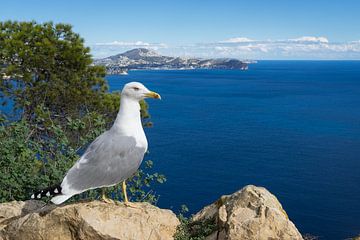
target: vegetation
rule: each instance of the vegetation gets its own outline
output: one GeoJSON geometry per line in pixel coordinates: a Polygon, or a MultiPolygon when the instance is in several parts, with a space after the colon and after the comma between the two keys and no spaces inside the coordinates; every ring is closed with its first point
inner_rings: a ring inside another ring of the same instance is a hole
{"type": "MultiPolygon", "coordinates": [[[[14,104],[14,110],[20,110],[21,118],[32,124],[40,114],[43,107],[47,109],[49,115],[44,118],[44,125],[50,122],[58,124],[62,127],[66,127],[68,118],[87,118],[89,113],[95,112],[104,116],[108,123],[113,119],[119,106],[119,94],[108,93],[108,86],[104,78],[106,70],[102,67],[93,66],[89,48],[83,46],[84,40],[77,34],[72,31],[70,25],[49,23],[39,24],[35,22],[15,22],[7,21],[0,24],[0,73],[2,77],[0,84],[0,94],[3,105],[10,101],[14,104]]],[[[77,140],[76,135],[69,140],[77,140]]]]}
{"type": "Polygon", "coordinates": [[[174,237],[175,240],[203,240],[218,229],[214,219],[210,219],[202,221],[191,221],[191,218],[185,217],[184,215],[189,211],[186,205],[182,205],[179,216],[178,217],[180,221],[180,224],[177,229],[177,231],[174,237]]]}
{"type": "MultiPolygon", "coordinates": [[[[104,68],[92,65],[92,59],[89,48],[84,46],[84,40],[77,34],[73,32],[71,25],[63,24],[6,21],[0,23],[0,101],[2,105],[8,105],[13,108],[12,116],[1,115],[0,120],[0,187],[0,201],[19,200],[28,199],[32,192],[59,183],[68,169],[85,149],[89,143],[111,125],[117,113],[120,102],[120,94],[116,92],[109,93],[104,68]]],[[[152,162],[147,160],[143,167],[129,182],[129,190],[132,200],[141,200],[156,202],[158,197],[151,189],[151,183],[162,183],[167,180],[163,175],[156,173],[151,173],[152,162]]],[[[141,114],[145,125],[150,125],[148,107],[144,100],[141,104],[141,114]]],[[[118,186],[108,189],[108,195],[116,200],[121,197],[121,192],[118,186]]],[[[99,197],[97,191],[88,191],[77,198],[94,198],[99,197]]]]}
{"type": "Polygon", "coordinates": [[[34,111],[38,105],[43,105],[48,108],[54,115],[61,115],[63,118],[69,115],[77,115],[81,114],[81,110],[87,109],[91,111],[108,110],[111,104],[104,102],[107,92],[107,85],[104,79],[105,73],[103,68],[91,65],[92,61],[89,48],[84,47],[82,38],[71,30],[71,26],[64,24],[55,24],[50,23],[38,24],[34,22],[8,22],[0,23],[1,34],[0,35],[0,65],[3,66],[2,73],[13,78],[4,78],[1,84],[2,93],[14,100],[16,108],[21,108],[23,112],[23,116],[28,120],[32,119],[34,111]]]}
{"type": "Polygon", "coordinates": [[[64,173],[76,159],[77,155],[75,150],[69,146],[67,139],[62,130],[57,126],[51,126],[46,130],[55,136],[47,141],[41,141],[33,140],[32,136],[33,132],[30,128],[29,124],[24,120],[13,122],[9,122],[4,120],[0,127],[0,167],[1,171],[0,180],[0,202],[12,200],[24,200],[28,199],[32,192],[39,188],[44,188],[52,184],[58,183],[64,173]]]}

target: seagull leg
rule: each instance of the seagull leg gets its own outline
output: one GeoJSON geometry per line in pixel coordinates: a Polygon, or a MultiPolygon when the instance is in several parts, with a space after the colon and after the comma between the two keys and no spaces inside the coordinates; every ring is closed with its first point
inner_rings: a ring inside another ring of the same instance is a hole
{"type": "Polygon", "coordinates": [[[137,208],[134,204],[128,201],[126,186],[126,182],[125,179],[122,183],[122,189],[124,197],[124,205],[128,207],[137,208]]]}
{"type": "Polygon", "coordinates": [[[114,201],[113,200],[108,198],[105,193],[105,189],[103,187],[101,190],[102,193],[101,200],[106,203],[114,203],[114,201]]]}
{"type": "Polygon", "coordinates": [[[129,202],[128,200],[127,193],[126,181],[124,180],[122,183],[122,191],[124,196],[124,200],[125,204],[129,202]]]}

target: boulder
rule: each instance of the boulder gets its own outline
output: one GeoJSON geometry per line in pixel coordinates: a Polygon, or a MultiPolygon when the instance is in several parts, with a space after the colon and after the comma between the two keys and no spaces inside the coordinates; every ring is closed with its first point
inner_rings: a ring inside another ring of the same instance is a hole
{"type": "Polygon", "coordinates": [[[192,217],[192,222],[199,222],[212,221],[217,226],[213,232],[206,237],[206,240],[266,240],[270,239],[297,240],[303,239],[301,235],[293,223],[289,219],[277,198],[264,188],[250,185],[231,195],[224,195],[214,203],[206,207],[192,217]]]}
{"type": "Polygon", "coordinates": [[[105,239],[114,240],[118,239],[127,240],[138,240],[142,239],[161,240],[172,239],[179,222],[174,213],[169,210],[161,209],[147,203],[133,203],[134,207],[128,207],[121,204],[111,204],[98,201],[84,202],[75,203],[61,206],[47,205],[39,201],[15,202],[0,204],[0,239],[8,240],[23,239],[32,240],[49,239],[66,240],[79,239],[83,240],[90,239],[96,239],[100,240],[105,239]]]}

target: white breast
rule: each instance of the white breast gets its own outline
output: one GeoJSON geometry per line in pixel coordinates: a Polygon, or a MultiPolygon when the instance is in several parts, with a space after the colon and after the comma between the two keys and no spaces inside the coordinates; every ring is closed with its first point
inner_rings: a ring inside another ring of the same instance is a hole
{"type": "Polygon", "coordinates": [[[145,153],[147,151],[148,145],[147,139],[145,134],[142,128],[141,127],[141,131],[136,132],[135,136],[134,136],[136,140],[136,147],[140,147],[145,149],[145,153]]]}

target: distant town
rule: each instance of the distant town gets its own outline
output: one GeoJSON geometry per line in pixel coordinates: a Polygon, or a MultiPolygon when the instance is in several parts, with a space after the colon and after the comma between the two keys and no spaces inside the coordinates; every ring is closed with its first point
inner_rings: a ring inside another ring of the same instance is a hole
{"type": "Polygon", "coordinates": [[[94,60],[94,64],[97,65],[105,66],[108,74],[127,74],[127,70],[140,69],[168,69],[166,70],[175,69],[232,69],[247,70],[250,63],[256,63],[256,61],[243,61],[231,58],[216,58],[212,59],[190,58],[176,57],[164,56],[152,50],[144,48],[136,48],[120,54],[101,59],[94,60]]]}

